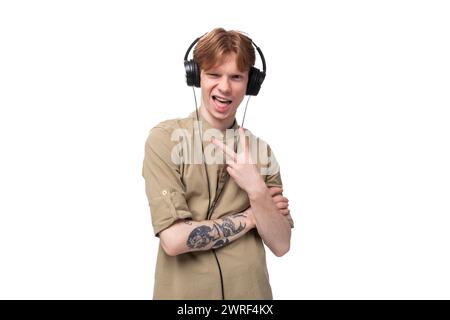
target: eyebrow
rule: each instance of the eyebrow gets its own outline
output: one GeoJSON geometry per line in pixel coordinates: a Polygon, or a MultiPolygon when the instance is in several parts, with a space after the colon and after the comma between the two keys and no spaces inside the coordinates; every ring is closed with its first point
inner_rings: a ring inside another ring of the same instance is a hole
{"type": "MultiPolygon", "coordinates": [[[[206,70],[203,72],[208,73],[223,73],[218,71],[220,70],[211,69],[210,70],[206,70]]],[[[234,76],[235,75],[237,75],[244,76],[245,74],[245,72],[233,72],[231,73],[229,74],[234,76]]]]}

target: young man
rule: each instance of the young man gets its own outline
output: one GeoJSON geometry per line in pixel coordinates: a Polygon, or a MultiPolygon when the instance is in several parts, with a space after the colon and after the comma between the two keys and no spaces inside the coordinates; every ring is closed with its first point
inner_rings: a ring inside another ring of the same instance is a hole
{"type": "Polygon", "coordinates": [[[198,42],[194,51],[194,60],[200,69],[201,104],[198,113],[194,112],[186,118],[165,121],[157,125],[151,130],[146,143],[143,170],[151,213],[154,232],[160,239],[155,278],[154,299],[272,299],[263,241],[276,256],[282,256],[289,250],[292,222],[288,207],[288,199],[282,195],[282,182],[276,161],[267,144],[239,126],[235,119],[236,111],[248,90],[249,72],[255,61],[255,51],[249,38],[238,32],[217,28],[203,36],[198,42]]]}

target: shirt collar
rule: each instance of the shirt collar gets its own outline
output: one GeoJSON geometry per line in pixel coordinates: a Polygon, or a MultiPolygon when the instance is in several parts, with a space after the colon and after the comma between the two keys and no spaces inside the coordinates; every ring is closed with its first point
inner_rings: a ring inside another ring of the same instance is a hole
{"type": "MultiPolygon", "coordinates": [[[[199,119],[201,123],[202,127],[202,131],[213,128],[211,124],[204,118],[200,110],[198,110],[199,119]]],[[[237,130],[239,127],[239,126],[235,117],[233,124],[229,129],[237,130]]],[[[194,111],[188,116],[194,119],[192,120],[197,120],[196,112],[194,111]]],[[[223,132],[228,129],[224,129],[226,130],[220,130],[223,132]]]]}

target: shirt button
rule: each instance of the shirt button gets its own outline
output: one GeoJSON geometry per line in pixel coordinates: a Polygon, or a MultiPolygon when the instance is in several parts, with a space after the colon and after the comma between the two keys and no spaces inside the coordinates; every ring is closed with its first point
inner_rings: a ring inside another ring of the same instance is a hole
{"type": "Polygon", "coordinates": [[[162,195],[165,196],[167,195],[167,190],[162,190],[162,195]]]}

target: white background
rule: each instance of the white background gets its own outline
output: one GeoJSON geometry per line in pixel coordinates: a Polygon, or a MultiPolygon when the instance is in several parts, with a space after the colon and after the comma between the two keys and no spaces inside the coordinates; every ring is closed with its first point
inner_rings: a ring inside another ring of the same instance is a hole
{"type": "Polygon", "coordinates": [[[268,73],[259,96],[251,99],[245,125],[272,145],[281,166],[285,189],[296,225],[289,254],[279,259],[268,253],[272,287],[276,299],[415,299],[450,298],[450,200],[450,138],[450,9],[447,1],[163,1],[146,1],[1,1],[0,13],[0,299],[151,299],[157,242],[153,235],[141,171],[145,142],[149,129],[160,121],[189,114],[194,108],[191,88],[186,87],[182,57],[192,40],[215,27],[246,31],[262,49],[267,59],[268,73]]]}

